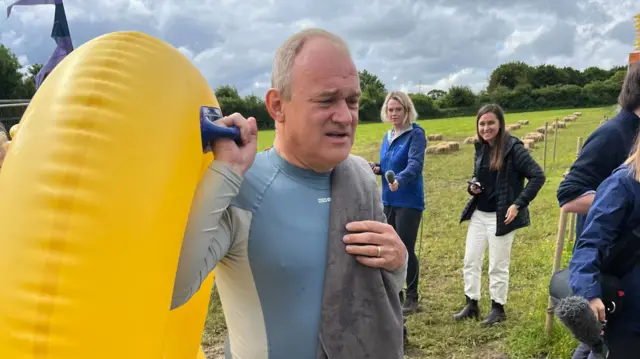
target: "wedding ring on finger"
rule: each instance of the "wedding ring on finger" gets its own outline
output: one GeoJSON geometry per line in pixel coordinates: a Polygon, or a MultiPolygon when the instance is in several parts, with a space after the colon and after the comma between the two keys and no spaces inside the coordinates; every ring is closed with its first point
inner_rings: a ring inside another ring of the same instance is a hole
{"type": "Polygon", "coordinates": [[[378,257],[378,259],[381,255],[381,246],[378,245],[377,248],[377,253],[376,257],[378,257]]]}

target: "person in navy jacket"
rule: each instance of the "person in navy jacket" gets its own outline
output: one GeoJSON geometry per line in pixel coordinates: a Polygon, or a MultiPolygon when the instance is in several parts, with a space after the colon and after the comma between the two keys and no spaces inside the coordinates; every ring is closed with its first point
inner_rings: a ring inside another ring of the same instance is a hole
{"type": "MultiPolygon", "coordinates": [[[[608,254],[612,254],[612,247],[620,242],[620,238],[630,238],[627,240],[640,240],[640,238],[624,237],[640,225],[640,151],[636,151],[630,158],[601,183],[597,189],[592,203],[585,219],[584,228],[577,242],[569,265],[570,275],[569,281],[574,295],[581,296],[588,300],[595,315],[602,321],[606,320],[605,341],[611,352],[609,359],[640,358],[640,262],[619,278],[624,294],[624,302],[619,312],[613,318],[607,318],[603,301],[603,291],[598,280],[601,272],[601,264],[608,254]]],[[[619,262],[622,258],[616,256],[614,260],[619,262]]],[[[633,255],[622,251],[622,255],[633,255]]],[[[636,146],[640,145],[640,141],[636,141],[636,146]]]]}
{"type": "MultiPolygon", "coordinates": [[[[557,190],[557,200],[563,211],[577,214],[577,218],[575,231],[576,237],[574,244],[574,251],[583,228],[585,217],[592,203],[597,188],[608,176],[627,159],[632,151],[636,135],[640,122],[640,63],[634,63],[629,65],[618,99],[621,110],[617,115],[596,129],[587,139],[578,157],[571,167],[566,177],[560,184],[557,190]]],[[[590,351],[587,345],[581,343],[576,349],[571,359],[586,359],[590,351]]]]}
{"type": "Polygon", "coordinates": [[[560,206],[566,212],[578,214],[576,225],[576,240],[582,231],[584,218],[594,198],[596,188],[619,166],[627,159],[631,152],[640,120],[640,63],[633,63],[629,67],[617,101],[621,108],[617,115],[596,129],[586,140],[577,159],[572,165],[568,174],[558,187],[557,194],[557,199],[560,206]]]}
{"type": "Polygon", "coordinates": [[[424,130],[415,122],[418,116],[412,101],[406,93],[398,91],[388,93],[381,111],[381,118],[383,122],[391,123],[393,127],[384,134],[380,151],[380,163],[370,163],[375,174],[382,176],[382,198],[388,223],[395,229],[407,248],[409,257],[406,282],[407,287],[403,310],[404,315],[417,312],[419,299],[418,292],[419,264],[415,251],[415,244],[425,205],[422,173],[427,142],[424,130]],[[393,183],[388,183],[384,174],[388,171],[394,171],[395,179],[393,183]]]}

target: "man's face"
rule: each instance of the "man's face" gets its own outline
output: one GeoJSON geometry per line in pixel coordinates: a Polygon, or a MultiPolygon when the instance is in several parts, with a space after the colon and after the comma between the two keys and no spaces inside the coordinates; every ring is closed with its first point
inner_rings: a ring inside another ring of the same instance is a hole
{"type": "Polygon", "coordinates": [[[307,42],[296,58],[292,69],[291,92],[291,100],[283,103],[284,132],[289,142],[289,148],[300,162],[318,171],[328,171],[346,159],[352,147],[357,126],[360,91],[357,69],[346,51],[341,49],[326,39],[316,38],[307,42]]]}

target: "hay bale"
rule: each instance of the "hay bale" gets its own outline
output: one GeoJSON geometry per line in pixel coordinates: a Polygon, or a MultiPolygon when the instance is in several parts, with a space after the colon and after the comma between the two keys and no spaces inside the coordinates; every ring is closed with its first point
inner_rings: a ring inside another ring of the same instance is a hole
{"type": "MultiPolygon", "coordinates": [[[[540,126],[542,127],[538,127],[536,130],[538,133],[545,134],[545,130],[545,126],[540,126]]],[[[552,126],[548,126],[547,132],[546,134],[553,134],[554,132],[552,126]]]]}
{"type": "Polygon", "coordinates": [[[535,142],[540,142],[544,141],[544,135],[541,133],[535,132],[531,132],[529,133],[528,133],[521,139],[526,140],[532,140],[535,142]]]}
{"type": "Polygon", "coordinates": [[[428,146],[425,152],[425,153],[430,154],[446,154],[452,152],[458,151],[459,149],[459,143],[457,142],[449,141],[447,142],[442,142],[434,145],[428,146]]]}
{"type": "Polygon", "coordinates": [[[520,120],[516,123],[522,126],[527,125],[529,125],[529,121],[527,120],[520,120]]]}
{"type": "Polygon", "coordinates": [[[565,128],[567,127],[565,122],[563,121],[556,121],[558,122],[554,122],[552,126],[554,129],[565,128]]]}
{"type": "Polygon", "coordinates": [[[469,137],[464,140],[463,143],[466,144],[474,144],[478,142],[478,138],[477,135],[475,135],[470,137],[469,137]]]}
{"type": "Polygon", "coordinates": [[[524,147],[530,151],[532,151],[534,148],[535,150],[535,141],[532,139],[523,139],[524,147]]]}
{"type": "Polygon", "coordinates": [[[427,135],[427,140],[430,141],[441,141],[443,138],[444,137],[440,134],[430,134],[432,135],[427,135]]]}
{"type": "Polygon", "coordinates": [[[459,151],[460,147],[459,143],[454,141],[450,141],[442,143],[447,145],[450,152],[452,152],[459,151]]]}
{"type": "Polygon", "coordinates": [[[439,154],[445,154],[449,152],[449,145],[445,143],[441,143],[437,145],[436,146],[436,153],[439,154]]]}

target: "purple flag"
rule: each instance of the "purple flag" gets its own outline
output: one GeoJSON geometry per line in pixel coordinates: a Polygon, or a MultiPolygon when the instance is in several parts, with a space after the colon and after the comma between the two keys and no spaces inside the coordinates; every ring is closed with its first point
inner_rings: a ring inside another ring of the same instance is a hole
{"type": "MultiPolygon", "coordinates": [[[[13,6],[20,5],[32,5],[51,4],[55,4],[57,1],[55,0],[20,0],[16,1],[7,7],[7,18],[9,17],[13,6]]],[[[57,0],[61,3],[62,0],[57,0]]]]}
{"type": "Polygon", "coordinates": [[[16,5],[30,5],[55,4],[55,9],[54,22],[51,35],[57,45],[53,53],[36,76],[35,81],[36,91],[48,75],[67,55],[73,51],[73,45],[62,0],[18,0],[7,7],[7,17],[9,17],[12,7],[16,5]]]}

